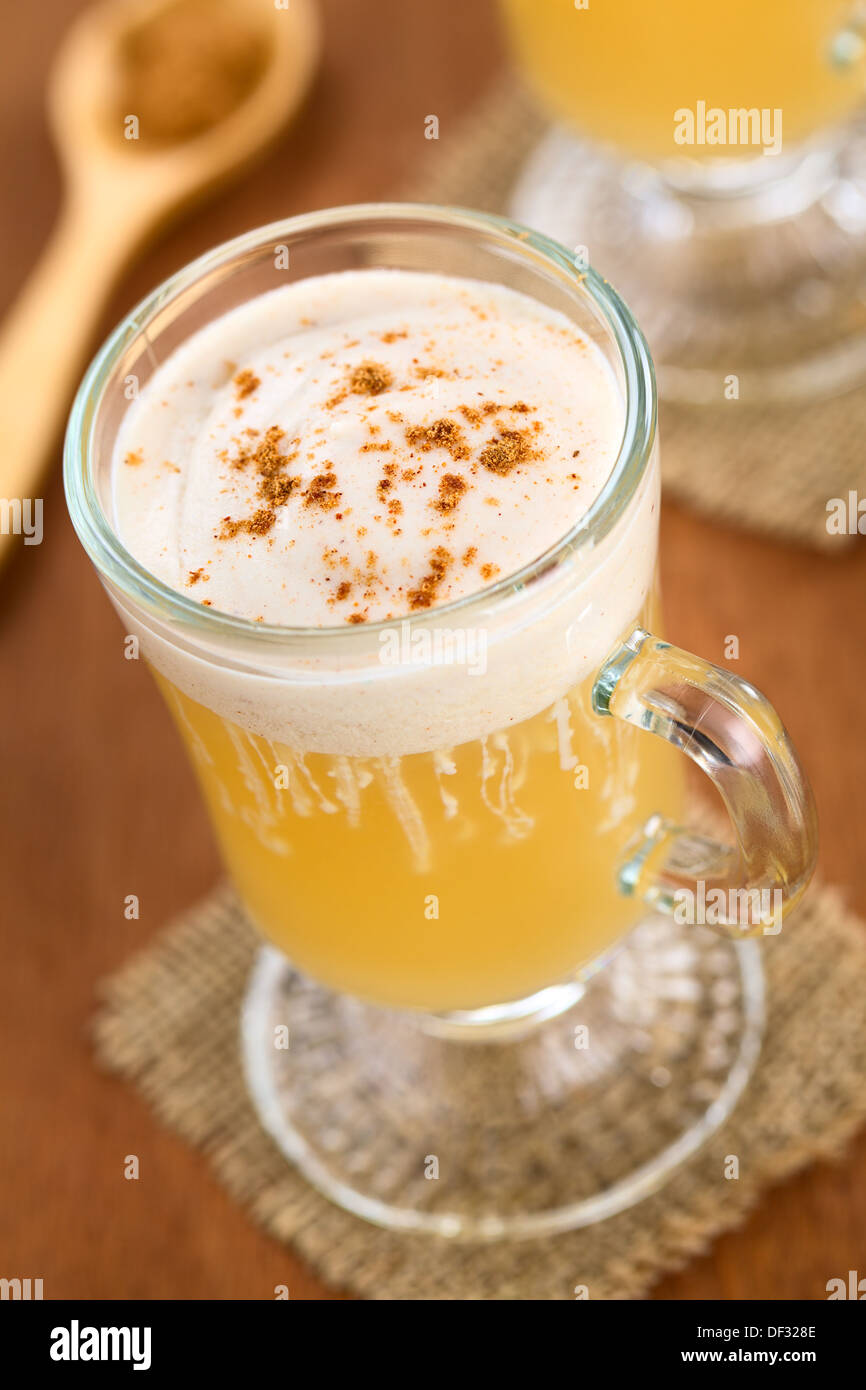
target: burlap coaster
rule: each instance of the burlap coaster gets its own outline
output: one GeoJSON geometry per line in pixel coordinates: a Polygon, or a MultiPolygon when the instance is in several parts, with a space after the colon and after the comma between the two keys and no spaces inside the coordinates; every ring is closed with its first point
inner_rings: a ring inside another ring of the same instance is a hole
{"type": "MultiPolygon", "coordinates": [[[[663,403],[660,411],[663,480],[668,494],[703,515],[833,552],[848,546],[854,537],[827,532],[827,501],[866,496],[866,452],[861,445],[866,432],[866,390],[859,388],[842,395],[801,406],[755,407],[740,401],[734,406],[697,408],[663,403]]],[[[426,142],[422,171],[398,193],[403,199],[456,205],[507,214],[510,194],[524,161],[549,128],[544,115],[512,73],[495,82],[457,132],[441,131],[439,140],[426,142]]]]}
{"type": "Polygon", "coordinates": [[[767,1033],[758,1067],[730,1121],[658,1194],[594,1227],[543,1240],[472,1248],[380,1231],[330,1205],[293,1172],[260,1126],[246,1092],[239,1059],[238,1015],[257,941],[229,890],[223,888],[181,917],[105,984],[94,1032],[98,1056],[105,1068],[135,1082],[163,1122],[205,1153],[224,1185],[273,1236],[292,1243],[328,1282],[372,1299],[572,1299],[576,1285],[585,1285],[593,1299],[643,1296],[662,1273],[681,1266],[708,1246],[714,1235],[739,1223],[767,1185],[779,1181],[816,1158],[832,1156],[866,1117],[866,938],[861,924],[845,911],[835,890],[814,888],[780,935],[762,942],[767,979],[767,1033]],[[725,1156],[739,1158],[739,1179],[722,1178],[725,1156]]]}

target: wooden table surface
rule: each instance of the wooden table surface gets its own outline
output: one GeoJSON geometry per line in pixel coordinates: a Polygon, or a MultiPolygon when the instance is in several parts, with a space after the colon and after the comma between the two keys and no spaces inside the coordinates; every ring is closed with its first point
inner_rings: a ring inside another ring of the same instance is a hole
{"type": "MultiPolygon", "coordinates": [[[[45,496],[45,543],[19,551],[0,588],[0,723],[2,742],[2,967],[0,971],[0,1276],[43,1277],[46,1298],[270,1298],[277,1283],[287,1283],[294,1299],[340,1298],[230,1201],[201,1156],[159,1127],[138,1094],[94,1070],[86,1035],[96,985],[216,879],[219,863],[195,786],[164,709],[143,666],[122,659],[121,630],[67,520],[60,481],[59,448],[45,496]],[[141,897],[141,920],[125,921],[122,900],[131,892],[141,897]],[[123,1180],[123,1156],[140,1155],[141,1181],[123,1180]]],[[[503,59],[495,12],[488,1],[326,0],[324,66],[302,117],[265,164],[170,232],[122,281],[105,313],[103,331],[158,281],[212,245],[273,218],[340,203],[386,197],[425,157],[424,116],[436,113],[444,141],[503,59]]],[[[821,816],[823,874],[842,887],[855,910],[866,913],[866,859],[862,843],[866,745],[861,733],[866,683],[866,545],[838,559],[812,554],[707,523],[666,505],[662,541],[668,629],[674,641],[718,661],[727,633],[740,635],[741,668],[781,709],[813,780],[821,816]]],[[[835,1165],[819,1165],[768,1194],[744,1226],[654,1290],[659,1299],[822,1298],[827,1278],[865,1267],[866,1135],[835,1165]]],[[[34,261],[58,208],[59,182],[43,116],[44,81],[51,53],[79,0],[44,0],[6,15],[0,62],[0,312],[34,261]]]]}

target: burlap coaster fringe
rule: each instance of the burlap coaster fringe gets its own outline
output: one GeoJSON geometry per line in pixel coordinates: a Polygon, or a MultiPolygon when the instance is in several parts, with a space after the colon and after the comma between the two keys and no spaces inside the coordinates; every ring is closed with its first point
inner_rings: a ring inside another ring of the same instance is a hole
{"type": "MultiPolygon", "coordinates": [[[[744,401],[713,407],[692,408],[663,402],[660,411],[663,480],[667,494],[705,517],[834,553],[851,545],[853,535],[831,535],[827,529],[827,501],[866,495],[866,453],[861,446],[866,430],[866,391],[862,387],[830,399],[776,408],[753,406],[744,401]]],[[[522,165],[548,128],[544,114],[516,77],[507,71],[493,83],[456,131],[442,130],[438,140],[427,142],[420,171],[398,192],[401,199],[455,205],[507,215],[511,191],[522,165]]]]}
{"type": "Polygon", "coordinates": [[[816,1159],[833,1159],[866,1115],[866,936],[834,890],[815,888],[782,934],[763,943],[768,985],[768,1028],[761,1060],[740,1104],[723,1130],[655,1196],[597,1226],[542,1241],[469,1248],[432,1240],[400,1237],[367,1225],[332,1206],[298,1178],[261,1128],[246,1092],[238,1050],[238,1015],[257,941],[229,889],[223,887],[184,915],[104,984],[93,1032],[97,1056],[103,1068],[134,1083],[163,1123],[204,1153],[225,1188],[277,1239],[291,1243],[329,1282],[370,1299],[573,1299],[575,1285],[587,1285],[592,1298],[641,1298],[664,1272],[677,1269],[708,1249],[716,1236],[742,1222],[768,1185],[782,1180],[816,1159]],[[741,1177],[733,1182],[720,1179],[726,1154],[739,1156],[741,1177]]]}

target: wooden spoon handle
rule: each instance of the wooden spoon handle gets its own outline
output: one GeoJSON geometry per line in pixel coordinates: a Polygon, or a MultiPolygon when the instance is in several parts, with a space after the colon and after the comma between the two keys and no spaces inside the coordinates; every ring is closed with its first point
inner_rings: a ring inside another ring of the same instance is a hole
{"type": "Polygon", "coordinates": [[[131,251],[135,236],[132,220],[124,216],[102,222],[97,216],[98,203],[78,201],[66,206],[38,264],[0,329],[0,564],[15,541],[14,531],[26,498],[31,508],[66,414],[107,293],[131,251]]]}

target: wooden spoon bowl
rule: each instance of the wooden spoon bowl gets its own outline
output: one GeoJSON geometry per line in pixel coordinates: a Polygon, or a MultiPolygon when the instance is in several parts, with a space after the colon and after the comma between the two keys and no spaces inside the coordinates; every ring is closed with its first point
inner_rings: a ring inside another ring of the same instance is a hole
{"type": "MultiPolygon", "coordinates": [[[[320,31],[313,0],[292,0],[287,8],[278,8],[274,0],[210,0],[211,9],[231,13],[261,37],[262,66],[250,90],[215,123],[188,138],[172,142],[125,138],[121,72],[122,46],[137,29],[185,0],[107,0],[84,13],[69,31],[57,56],[48,87],[49,117],[64,176],[65,198],[60,217],[43,256],[0,330],[0,500],[33,498],[51,447],[57,437],[88,346],[111,285],[133,254],[170,217],[223,182],[270,145],[300,104],[316,67],[320,31]]],[[[0,530],[0,562],[13,538],[0,530]]]]}

